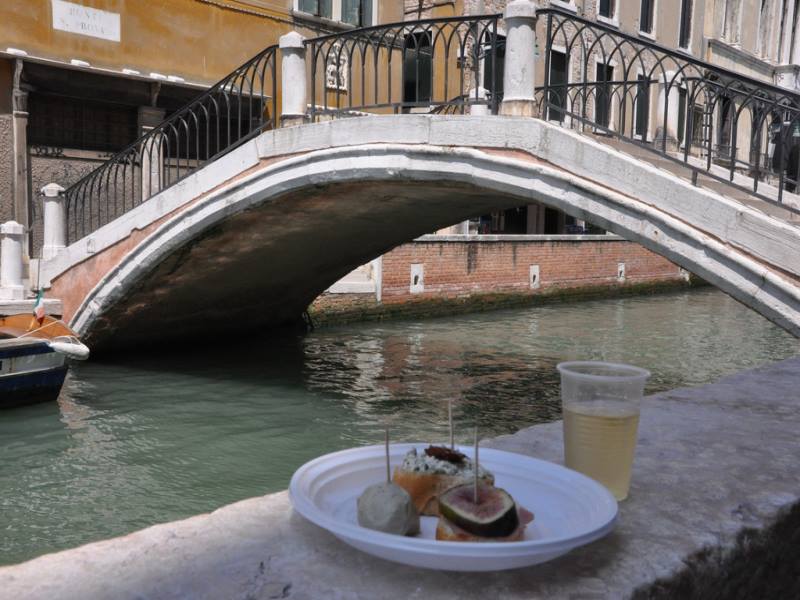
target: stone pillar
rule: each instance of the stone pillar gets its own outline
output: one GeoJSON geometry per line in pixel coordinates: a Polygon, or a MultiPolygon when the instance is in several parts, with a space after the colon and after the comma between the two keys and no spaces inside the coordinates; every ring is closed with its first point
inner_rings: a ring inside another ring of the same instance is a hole
{"type": "MultiPolygon", "coordinates": [[[[141,158],[142,198],[144,200],[156,194],[162,189],[164,182],[164,151],[165,141],[158,136],[153,136],[140,147],[141,158]]],[[[138,117],[139,135],[144,135],[151,131],[163,121],[165,116],[165,110],[153,107],[140,107],[138,111],[138,117]]]]}
{"type": "Polygon", "coordinates": [[[792,54],[791,43],[793,35],[792,35],[795,28],[797,15],[795,13],[795,2],[787,2],[785,10],[786,10],[784,25],[783,38],[781,41],[781,56],[778,57],[778,61],[782,64],[789,64],[792,58],[792,54]]]}
{"type": "Polygon", "coordinates": [[[675,75],[673,72],[667,72],[665,76],[666,82],[673,82],[667,98],[667,85],[663,82],[658,85],[659,92],[657,102],[657,113],[656,132],[654,142],[654,146],[660,149],[666,136],[666,151],[674,151],[678,149],[678,122],[680,95],[679,87],[673,79],[675,75]],[[665,110],[667,110],[666,116],[667,120],[665,125],[665,110]]]}
{"type": "MultiPolygon", "coordinates": [[[[13,152],[13,195],[14,217],[27,233],[29,225],[29,186],[27,130],[28,114],[27,110],[28,100],[28,91],[23,88],[22,79],[23,62],[20,58],[15,63],[12,98],[13,108],[12,118],[13,152]]],[[[28,258],[28,245],[26,242],[23,246],[23,256],[28,258]]]]}
{"type": "MultiPolygon", "coordinates": [[[[790,55],[789,63],[791,64],[800,65],[800,39],[796,39],[795,46],[793,50],[791,48],[789,49],[790,55]]],[[[794,19],[792,23],[792,29],[796,32],[795,35],[796,36],[800,35],[800,12],[794,13],[794,19]]]]}
{"type": "Polygon", "coordinates": [[[507,30],[504,81],[504,98],[499,112],[503,115],[524,116],[532,117],[537,115],[535,96],[535,31],[537,4],[534,0],[513,0],[507,5],[504,17],[507,30]]]}
{"type": "Polygon", "coordinates": [[[25,227],[16,221],[8,221],[0,226],[0,300],[24,300],[25,292],[23,284],[23,263],[25,227]]]}
{"type": "Polygon", "coordinates": [[[307,102],[307,82],[304,38],[298,33],[293,31],[279,37],[279,46],[281,53],[281,69],[282,73],[281,82],[282,101],[281,126],[289,126],[302,124],[306,120],[307,102]]]}
{"type": "Polygon", "coordinates": [[[43,222],[44,228],[43,237],[42,260],[48,260],[54,258],[66,245],[66,218],[64,188],[55,183],[51,183],[40,189],[44,199],[43,222]]]}

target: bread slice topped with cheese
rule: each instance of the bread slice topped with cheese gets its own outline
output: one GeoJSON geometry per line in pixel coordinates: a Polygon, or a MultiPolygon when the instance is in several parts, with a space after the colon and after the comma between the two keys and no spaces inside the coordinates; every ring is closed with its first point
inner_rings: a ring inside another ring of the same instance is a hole
{"type": "MultiPolygon", "coordinates": [[[[430,446],[418,454],[416,447],[407,453],[401,465],[394,470],[392,481],[407,491],[419,513],[428,516],[440,516],[438,498],[449,489],[474,481],[474,470],[472,461],[465,454],[444,446],[430,446]]],[[[488,471],[479,466],[478,475],[480,483],[492,486],[494,482],[494,476],[488,471]]]]}

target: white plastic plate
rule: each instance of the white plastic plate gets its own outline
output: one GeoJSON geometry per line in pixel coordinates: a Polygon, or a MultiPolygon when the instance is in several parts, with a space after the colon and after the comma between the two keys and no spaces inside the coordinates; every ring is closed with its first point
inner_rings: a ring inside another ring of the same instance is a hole
{"type": "MultiPolygon", "coordinates": [[[[606,488],[586,476],[556,464],[517,454],[491,449],[480,449],[481,464],[495,475],[495,485],[508,491],[518,504],[534,513],[536,519],[527,527],[523,541],[514,542],[448,542],[435,540],[436,518],[422,517],[420,536],[406,537],[382,533],[357,525],[356,500],[365,488],[386,478],[384,445],[345,450],[316,458],[299,468],[292,477],[289,490],[293,507],[308,520],[329,531],[348,544],[367,553],[392,561],[425,568],[458,571],[489,571],[519,568],[548,561],[608,534],[614,528],[618,511],[617,502],[606,488]]],[[[414,446],[421,452],[428,444],[392,444],[390,454],[392,468],[401,463],[404,456],[414,446]]],[[[460,447],[461,452],[472,457],[472,448],[460,447]]]]}

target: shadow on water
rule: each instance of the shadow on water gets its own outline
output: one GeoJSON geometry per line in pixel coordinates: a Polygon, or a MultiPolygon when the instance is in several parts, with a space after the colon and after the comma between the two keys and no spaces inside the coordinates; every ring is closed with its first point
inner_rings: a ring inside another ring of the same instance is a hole
{"type": "Polygon", "coordinates": [[[653,370],[648,392],[705,383],[728,373],[798,354],[800,343],[735,302],[713,290],[653,297],[597,301],[419,321],[362,324],[318,330],[308,335],[258,336],[190,345],[179,352],[131,354],[111,360],[93,360],[73,367],[58,402],[0,412],[0,564],[16,562],[41,554],[204,512],[237,500],[284,489],[297,466],[324,452],[381,441],[385,421],[390,421],[394,440],[443,442],[447,437],[447,399],[453,398],[458,440],[468,442],[476,420],[484,437],[512,432],[526,426],[559,418],[557,364],[561,360],[590,359],[635,363],[653,370]]]}

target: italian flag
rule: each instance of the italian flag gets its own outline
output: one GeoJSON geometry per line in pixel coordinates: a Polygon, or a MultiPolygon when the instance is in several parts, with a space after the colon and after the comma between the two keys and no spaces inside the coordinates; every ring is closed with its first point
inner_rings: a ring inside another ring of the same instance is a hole
{"type": "Polygon", "coordinates": [[[39,289],[33,308],[33,314],[35,318],[38,322],[40,326],[45,318],[45,308],[43,300],[44,293],[43,289],[39,289]]]}

